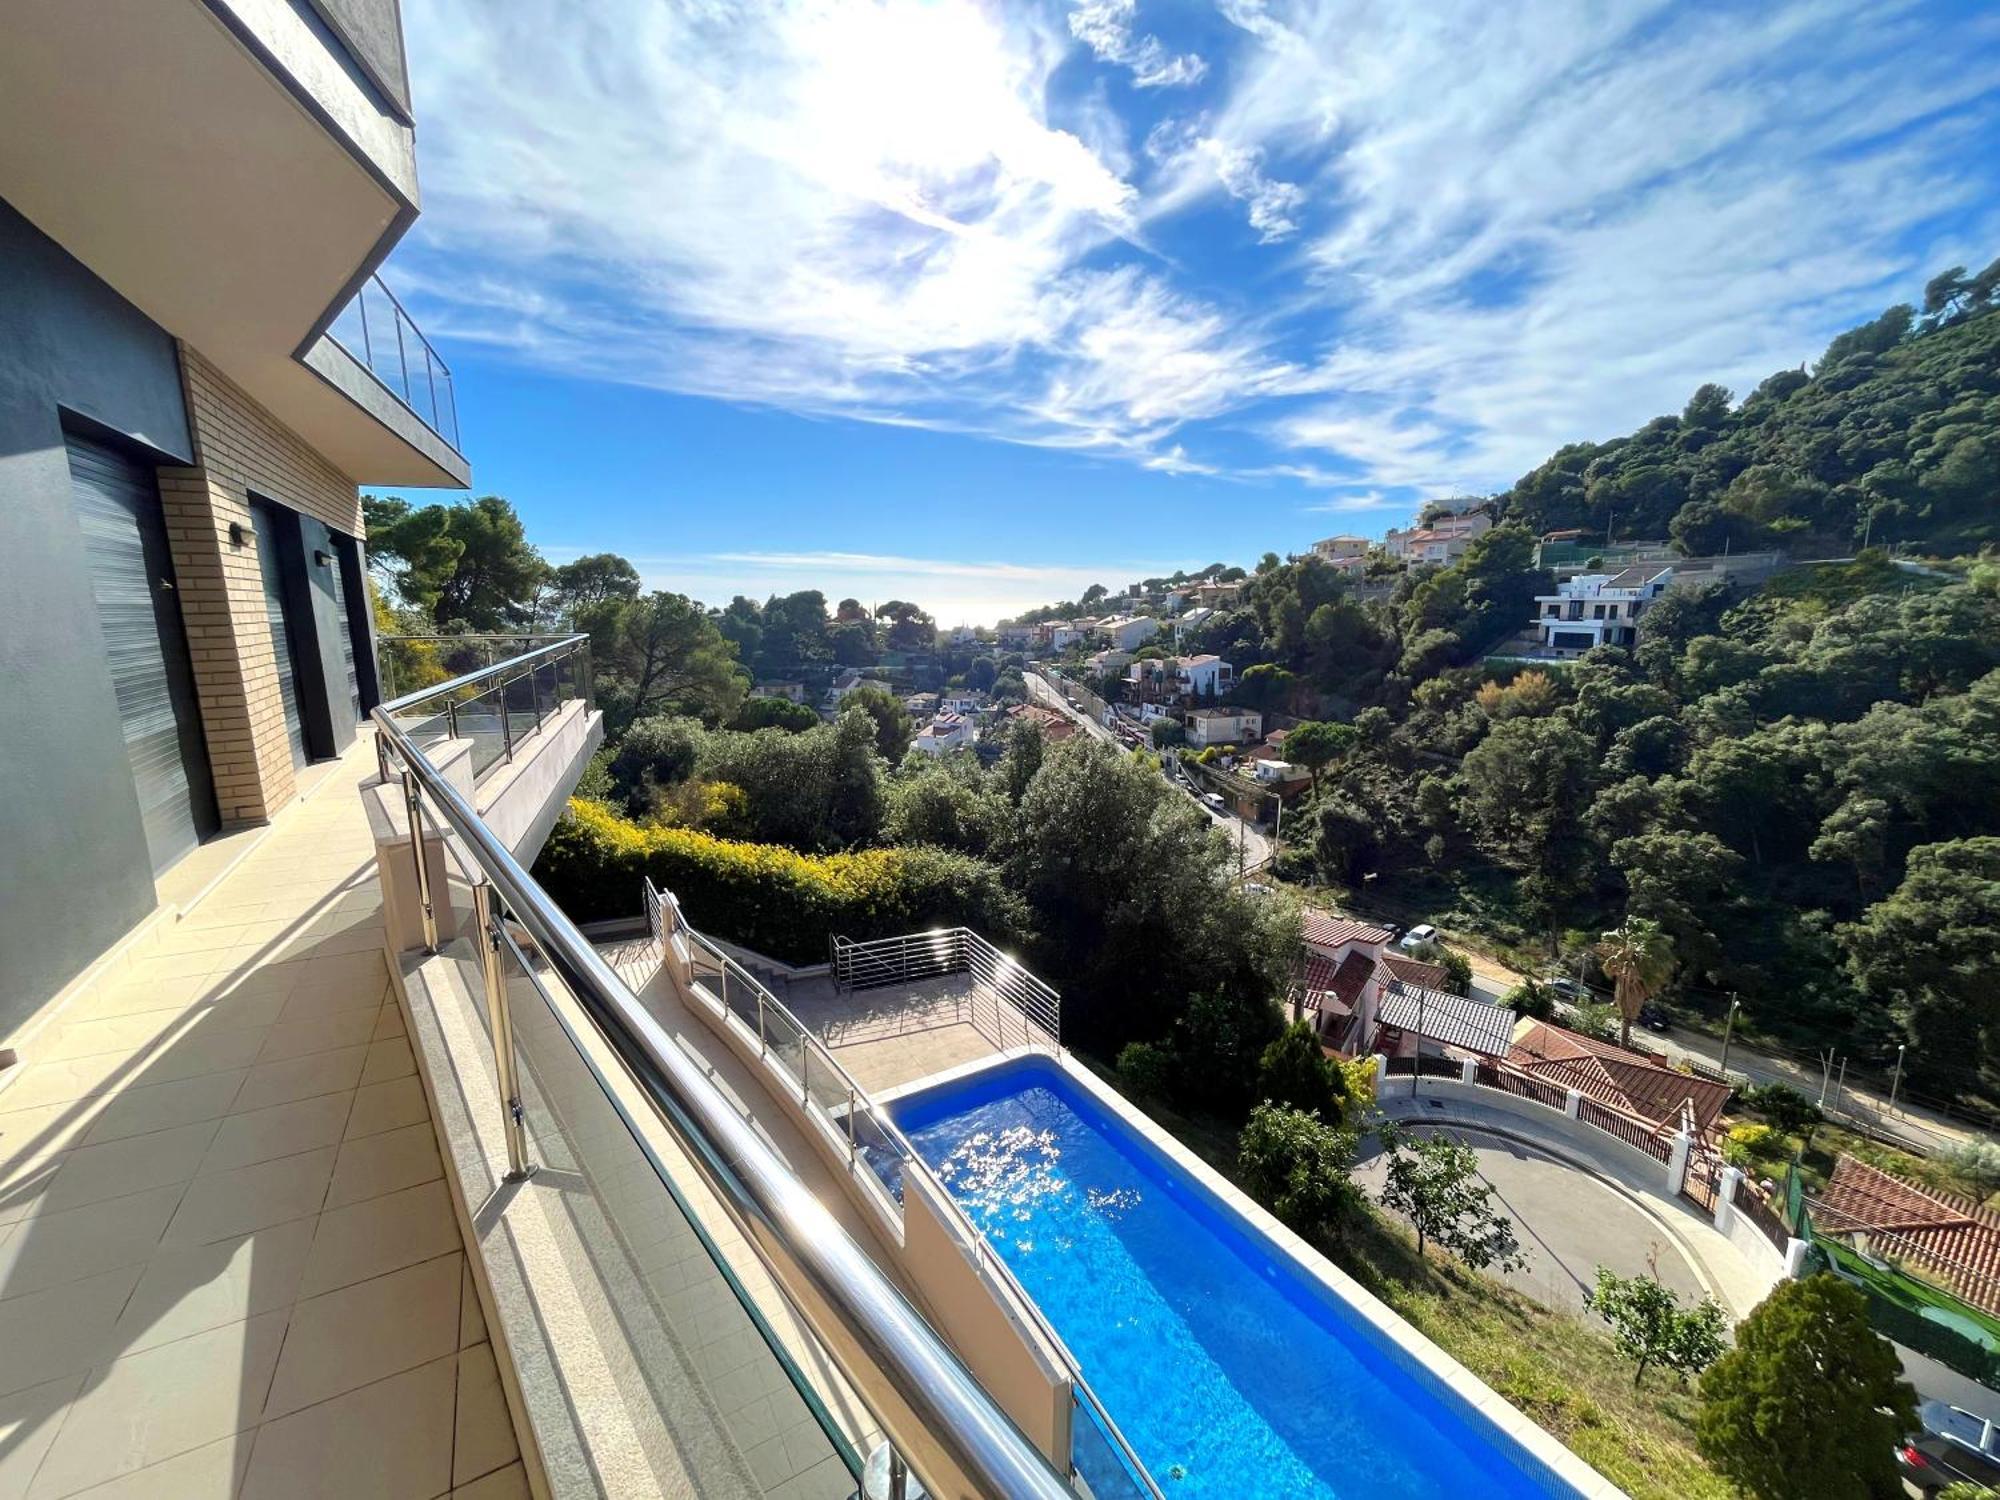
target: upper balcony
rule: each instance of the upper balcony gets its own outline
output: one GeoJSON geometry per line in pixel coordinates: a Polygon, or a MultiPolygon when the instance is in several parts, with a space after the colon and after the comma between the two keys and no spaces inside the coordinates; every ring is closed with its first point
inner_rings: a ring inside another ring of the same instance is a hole
{"type": "MultiPolygon", "coordinates": [[[[357,301],[382,298],[371,274],[419,214],[413,128],[403,93],[400,32],[393,4],[370,0],[315,5],[291,0],[153,0],[110,7],[26,0],[10,8],[0,62],[0,196],[155,322],[187,343],[356,482],[461,487],[471,478],[454,426],[417,387],[424,360],[327,336],[357,301]]],[[[410,338],[414,326],[386,314],[382,332],[410,338]]]]}

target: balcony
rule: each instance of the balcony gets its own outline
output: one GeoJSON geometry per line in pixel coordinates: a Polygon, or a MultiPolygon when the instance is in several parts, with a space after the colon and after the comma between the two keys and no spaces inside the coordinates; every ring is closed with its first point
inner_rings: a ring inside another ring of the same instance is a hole
{"type": "Polygon", "coordinates": [[[457,413],[451,372],[379,275],[370,275],[329,327],[326,335],[374,376],[378,383],[456,452],[460,446],[457,413]]]}

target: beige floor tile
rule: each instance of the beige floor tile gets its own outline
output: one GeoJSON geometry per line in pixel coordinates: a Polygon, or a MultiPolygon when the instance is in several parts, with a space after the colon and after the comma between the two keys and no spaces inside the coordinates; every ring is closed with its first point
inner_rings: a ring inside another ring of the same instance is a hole
{"type": "Polygon", "coordinates": [[[331,1208],[411,1187],[441,1177],[442,1170],[433,1130],[428,1121],[347,1142],[341,1146],[325,1205],[331,1208]]]}
{"type": "Polygon", "coordinates": [[[317,1213],[321,1207],[337,1149],[328,1147],[195,1179],[161,1241],[168,1248],[212,1243],[249,1234],[264,1227],[317,1213]]]}
{"type": "Polygon", "coordinates": [[[154,1251],[185,1190],[176,1184],[63,1212],[39,1216],[11,1227],[0,1242],[0,1299],[12,1298],[142,1262],[154,1251]]]}
{"type": "Polygon", "coordinates": [[[286,1022],[315,1019],[358,1011],[377,1012],[389,999],[387,977],[339,978],[323,981],[309,975],[299,981],[286,997],[285,1008],[280,1019],[286,1022]]]}
{"type": "Polygon", "coordinates": [[[419,1078],[412,1076],[361,1087],[355,1095],[345,1134],[349,1140],[429,1120],[428,1108],[419,1078]]]}
{"type": "Polygon", "coordinates": [[[200,1175],[231,1170],[335,1144],[341,1139],[352,1104],[352,1094],[330,1093],[233,1115],[223,1120],[199,1168],[200,1175]]]}
{"type": "Polygon", "coordinates": [[[36,1472],[56,1440],[73,1398],[81,1389],[87,1375],[82,1372],[0,1398],[0,1500],[22,1500],[36,1472]]]}
{"type": "Polygon", "coordinates": [[[256,1422],[283,1339],[287,1315],[280,1310],[123,1358],[93,1371],[29,1489],[30,1500],[62,1495],[136,1471],[240,1431],[256,1422]]]}
{"type": "Polygon", "coordinates": [[[451,1353],[456,1344],[462,1256],[454,1253],[297,1303],[265,1412],[266,1419],[283,1416],[451,1353]]]}
{"type": "Polygon", "coordinates": [[[300,1295],[313,1296],[459,1249],[461,1244],[445,1186],[440,1180],[323,1213],[300,1295]]]}
{"type": "Polygon", "coordinates": [[[121,974],[96,987],[72,1003],[68,1013],[71,1020],[122,1016],[160,1010],[184,1008],[209,991],[212,984],[208,975],[188,975],[173,979],[137,978],[121,974]]]}
{"type": "Polygon", "coordinates": [[[370,1043],[378,1012],[357,1010],[284,1022],[272,1027],[257,1060],[262,1064],[370,1043]]]}
{"type": "Polygon", "coordinates": [[[86,1134],[85,1141],[91,1145],[222,1117],[230,1111],[249,1070],[244,1068],[178,1081],[130,1088],[105,1101],[86,1134]]]}
{"type": "Polygon", "coordinates": [[[374,1041],[406,1036],[406,1029],[400,1007],[393,1003],[385,1005],[378,1016],[372,1037],[374,1041]]]}
{"type": "Polygon", "coordinates": [[[288,1306],[295,1300],[317,1226],[316,1218],[306,1217],[263,1228],[250,1235],[201,1246],[161,1250],[152,1257],[117,1322],[114,1338],[118,1352],[136,1352],[288,1306]]]}
{"type": "Polygon", "coordinates": [[[520,1454],[491,1346],[482,1343],[460,1353],[454,1445],[453,1484],[462,1485],[515,1460],[520,1454]]]}
{"type": "Polygon", "coordinates": [[[517,1462],[452,1491],[449,1500],[529,1500],[531,1492],[522,1464],[517,1462]]]}
{"type": "Polygon", "coordinates": [[[69,1209],[187,1180],[193,1175],[220,1122],[208,1121],[107,1143],[80,1147],[54,1160],[54,1171],[35,1173],[30,1179],[0,1192],[0,1223],[69,1209]]]}
{"type": "MultiPolygon", "coordinates": [[[[51,1156],[83,1143],[105,1101],[94,1101],[80,1107],[71,1103],[50,1104],[28,1109],[0,1112],[0,1181],[13,1181],[29,1168],[51,1156]]],[[[5,1103],[5,1095],[0,1093],[0,1105],[5,1103]]]]}
{"type": "Polygon", "coordinates": [[[248,1466],[255,1432],[246,1430],[97,1486],[78,1492],[73,1500],[234,1500],[248,1466]]]}
{"type": "Polygon", "coordinates": [[[265,1424],[258,1431],[242,1500],[429,1500],[449,1488],[454,1396],[455,1354],[265,1424]]]}
{"type": "Polygon", "coordinates": [[[465,1262],[460,1299],[459,1348],[467,1348],[487,1340],[486,1325],[469,1256],[465,1262]]]}
{"type": "Polygon", "coordinates": [[[252,1068],[233,1107],[238,1112],[267,1107],[325,1093],[350,1091],[359,1083],[369,1050],[365,1045],[264,1064],[252,1068]]]}
{"type": "Polygon", "coordinates": [[[0,1395],[83,1372],[107,1360],[117,1351],[112,1338],[119,1316],[141,1274],[142,1267],[133,1265],[33,1294],[0,1301],[0,1395]]]}
{"type": "Polygon", "coordinates": [[[367,1064],[361,1078],[362,1084],[373,1084],[411,1075],[415,1072],[414,1060],[406,1039],[393,1038],[369,1044],[367,1064]]]}

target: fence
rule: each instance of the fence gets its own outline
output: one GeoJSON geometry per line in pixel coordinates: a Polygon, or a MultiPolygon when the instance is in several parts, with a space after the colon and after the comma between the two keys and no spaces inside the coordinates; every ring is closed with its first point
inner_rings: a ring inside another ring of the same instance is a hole
{"type": "MultiPolygon", "coordinates": [[[[995,1033],[987,1038],[1001,1048],[1009,1045],[1007,1019],[1011,1014],[1018,1028],[1018,1045],[1059,1049],[1061,1038],[1060,994],[972,929],[960,927],[858,942],[833,934],[829,947],[829,971],[837,989],[852,991],[910,983],[957,973],[969,974],[977,986],[996,1002],[995,1033]]],[[[975,1024],[980,1023],[977,1007],[973,1008],[975,1024]]]]}
{"type": "Polygon", "coordinates": [[[1487,1059],[1481,1061],[1476,1069],[1474,1081],[1481,1085],[1507,1092],[1559,1111],[1567,1111],[1567,1089],[1549,1084],[1509,1066],[1487,1059]]]}
{"type": "MultiPolygon", "coordinates": [[[[759,1058],[790,1092],[869,1198],[892,1220],[900,1221],[906,1180],[923,1179],[930,1200],[943,1205],[961,1242],[975,1259],[1001,1307],[1036,1329],[1065,1366],[1077,1409],[1072,1425],[1070,1470],[1087,1478],[1092,1494],[1110,1500],[1164,1500],[1163,1495],[1092,1389],[1067,1347],[1019,1282],[894,1122],[842,1066],[821,1039],[749,972],[685,922],[676,897],[644,880],[644,898],[649,930],[663,951],[685,952],[694,995],[756,1040],[759,1058]]],[[[1045,995],[1059,1027],[1059,1003],[1055,992],[968,928],[858,944],[834,938],[836,956],[845,947],[851,971],[872,977],[886,972],[888,945],[904,942],[908,968],[919,976],[956,972],[991,973],[996,984],[1011,986],[1016,974],[1045,995]]]]}
{"type": "Polygon", "coordinates": [[[1705,1149],[1691,1150],[1679,1193],[1696,1206],[1713,1215],[1719,1199],[1720,1183],[1725,1164],[1718,1155],[1705,1149]]]}
{"type": "Polygon", "coordinates": [[[1671,1160],[1672,1147],[1648,1122],[1609,1108],[1588,1097],[1579,1100],[1577,1118],[1583,1122],[1605,1132],[1650,1155],[1664,1164],[1671,1160]]]}
{"type": "Polygon", "coordinates": [[[1732,1201],[1733,1208],[1757,1227],[1781,1254],[1785,1252],[1792,1237],[1790,1228],[1778,1211],[1748,1179],[1739,1177],[1735,1183],[1732,1201]]]}

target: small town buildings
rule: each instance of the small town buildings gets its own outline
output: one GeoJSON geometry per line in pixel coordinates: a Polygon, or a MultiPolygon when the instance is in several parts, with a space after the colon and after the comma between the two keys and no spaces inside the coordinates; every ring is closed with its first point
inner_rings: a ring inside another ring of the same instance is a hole
{"type": "Polygon", "coordinates": [[[1234,686],[1232,665],[1211,653],[1187,657],[1144,658],[1133,660],[1127,669],[1127,679],[1139,688],[1141,696],[1181,701],[1210,700],[1227,694],[1234,686]]]}
{"type": "Polygon", "coordinates": [[[823,712],[837,713],[841,703],[848,694],[861,685],[864,678],[858,668],[844,667],[837,671],[823,696],[821,706],[823,712]]]}
{"type": "Polygon", "coordinates": [[[1039,731],[1047,743],[1062,743],[1079,732],[1079,727],[1073,719],[1066,715],[1037,704],[1022,703],[1014,706],[1007,711],[1006,717],[1010,726],[1018,722],[1029,723],[1039,731]]]}
{"type": "Polygon", "coordinates": [[[1193,585],[1193,595],[1200,604],[1213,609],[1233,604],[1240,598],[1243,586],[1240,581],[1226,583],[1218,582],[1205,582],[1193,585]]]}
{"type": "Polygon", "coordinates": [[[1371,544],[1367,538],[1349,534],[1342,534],[1312,543],[1311,553],[1324,561],[1363,560],[1371,544]]]}
{"type": "Polygon", "coordinates": [[[940,697],[937,693],[920,692],[911,694],[903,700],[905,708],[916,722],[922,722],[934,716],[940,709],[940,697]]]}
{"type": "Polygon", "coordinates": [[[794,703],[804,703],[806,698],[805,683],[797,680],[770,680],[758,682],[754,685],[750,696],[754,698],[782,699],[794,703]]]}
{"type": "Polygon", "coordinates": [[[1196,708],[1184,711],[1181,717],[1186,730],[1189,745],[1196,748],[1242,743],[1258,739],[1262,732],[1262,715],[1258,711],[1239,708],[1196,708]]]}
{"type": "Polygon", "coordinates": [[[1061,651],[1084,637],[1089,628],[1088,623],[1079,621],[1048,621],[1037,624],[1034,628],[1033,644],[1038,648],[1056,651],[1061,651]]]}
{"type": "Polygon", "coordinates": [[[963,715],[976,715],[985,711],[990,705],[990,698],[986,692],[975,689],[962,689],[948,692],[942,695],[939,704],[940,712],[963,715]]]}
{"type": "Polygon", "coordinates": [[[1101,622],[1095,632],[1115,649],[1128,652],[1136,649],[1159,633],[1160,622],[1151,616],[1139,615],[1113,616],[1101,622]]]}
{"type": "Polygon", "coordinates": [[[1555,594],[1536,596],[1535,626],[1543,649],[1562,655],[1579,654],[1600,645],[1632,646],[1638,641],[1640,616],[1672,583],[1674,569],[1667,564],[1645,563],[1626,568],[1614,574],[1582,574],[1559,584],[1555,594]]]}
{"type": "Polygon", "coordinates": [[[996,641],[1003,647],[1014,649],[1026,649],[1035,642],[1037,626],[1008,622],[1000,625],[995,632],[996,641]]]}
{"type": "Polygon", "coordinates": [[[1191,597],[1189,590],[1182,587],[1176,587],[1167,590],[1163,595],[1160,602],[1162,609],[1169,615],[1178,615],[1191,597]]]}
{"type": "Polygon", "coordinates": [[[1488,1002],[1390,978],[1381,987],[1376,1009],[1373,1038],[1367,1050],[1392,1058],[1424,1056],[1504,1058],[1509,1050],[1516,1018],[1511,1010],[1488,1002]]]}
{"type": "Polygon", "coordinates": [[[1698,1136],[1707,1137],[1731,1098],[1731,1086],[1669,1068],[1652,1056],[1542,1021],[1523,1023],[1508,1052],[1507,1061],[1518,1070],[1549,1084],[1577,1091],[1600,1104],[1646,1122],[1657,1136],[1670,1136],[1682,1129],[1684,1120],[1691,1121],[1698,1136]]]}
{"type": "Polygon", "coordinates": [[[1176,617],[1172,623],[1174,641],[1177,647],[1186,634],[1198,628],[1214,617],[1217,612],[1213,607],[1199,605],[1188,609],[1176,617]]]}
{"type": "Polygon", "coordinates": [[[915,738],[911,748],[926,754],[941,755],[960,748],[969,747],[977,736],[975,722],[966,715],[941,711],[915,738]]]}
{"type": "Polygon", "coordinates": [[[1134,659],[1133,653],[1125,650],[1105,649],[1092,654],[1084,659],[1086,666],[1099,675],[1125,671],[1134,659]]]}
{"type": "Polygon", "coordinates": [[[1462,513],[1437,515],[1421,525],[1402,529],[1393,529],[1385,535],[1384,548],[1392,555],[1410,562],[1447,564],[1462,555],[1472,540],[1492,527],[1492,519],[1485,511],[1476,509],[1462,513]]]}

